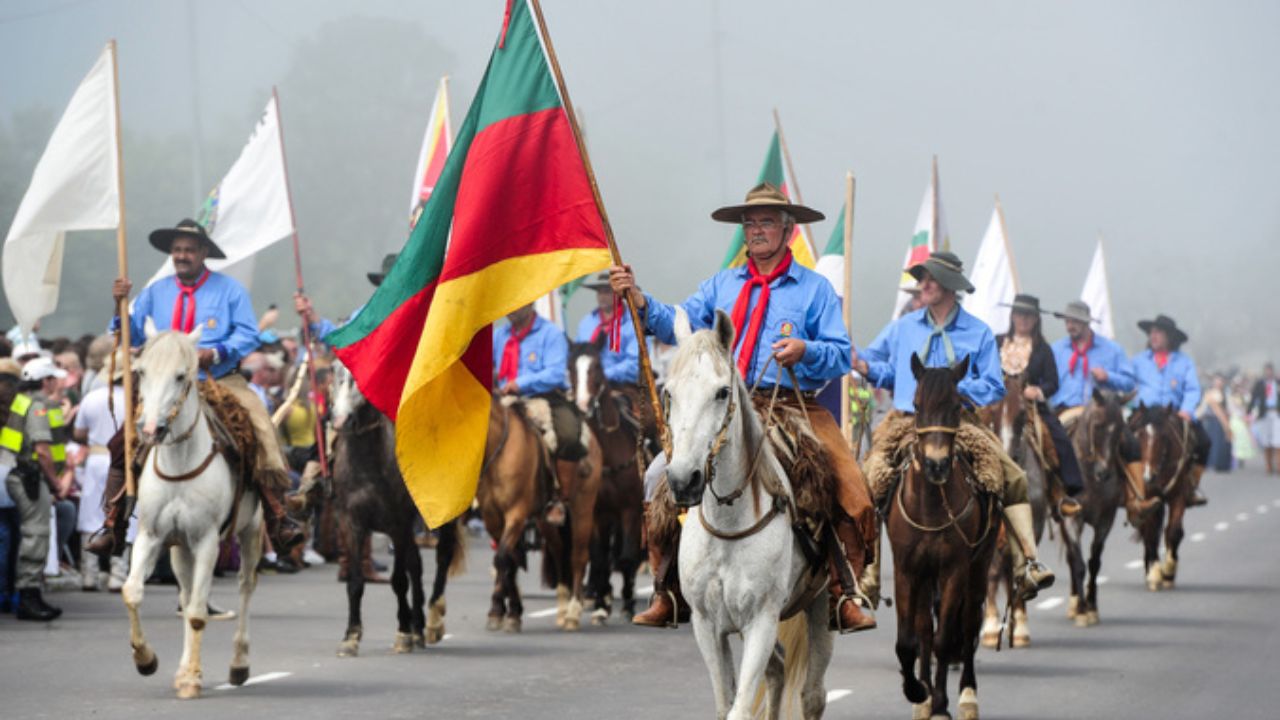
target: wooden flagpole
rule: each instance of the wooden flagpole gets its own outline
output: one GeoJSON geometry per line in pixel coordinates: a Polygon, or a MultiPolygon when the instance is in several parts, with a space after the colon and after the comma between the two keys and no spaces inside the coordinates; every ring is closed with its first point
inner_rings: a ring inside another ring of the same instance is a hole
{"type": "Polygon", "coordinates": [[[1005,258],[1009,258],[1009,271],[1014,277],[1014,292],[1021,292],[1024,285],[1018,282],[1018,264],[1014,264],[1014,249],[1009,241],[1009,225],[1005,225],[1005,206],[1000,204],[1000,193],[996,192],[996,217],[1000,218],[1000,240],[1005,241],[1005,258]]]}
{"type": "MultiPolygon", "coordinates": [[[[538,28],[573,134],[577,147],[588,177],[596,206],[600,216],[610,252],[615,266],[624,264],[606,211],[587,149],[583,140],[582,134],[544,18],[539,0],[527,0],[534,13],[538,28]]],[[[640,373],[645,382],[660,437],[665,451],[670,454],[669,439],[648,353],[643,331],[644,325],[630,293],[626,293],[624,300],[640,342],[638,342],[640,373]]]]}
{"type": "MultiPolygon", "coordinates": [[[[120,299],[117,308],[117,315],[120,319],[121,345],[123,353],[124,422],[125,484],[127,498],[137,498],[137,480],[133,471],[133,446],[135,437],[133,382],[131,367],[131,320],[129,312],[129,301],[127,297],[120,299]]],[[[115,38],[108,42],[112,61],[114,114],[115,122],[116,176],[118,200],[117,255],[119,277],[128,279],[128,267],[124,180],[122,154],[117,45],[115,38]]]]}
{"type": "Polygon", "coordinates": [[[940,232],[939,204],[940,206],[939,196],[938,159],[936,154],[932,158],[931,191],[932,202],[931,235],[933,250],[939,250],[950,251],[949,240],[944,244],[944,240],[938,237],[940,232]]]}
{"type": "MultiPolygon", "coordinates": [[[[798,184],[798,178],[795,172],[778,111],[775,107],[772,112],[775,123],[775,129],[778,135],[779,143],[786,169],[786,177],[790,179],[790,188],[796,203],[803,205],[804,203],[801,191],[798,184]]],[[[809,246],[810,252],[816,261],[819,253],[806,225],[799,225],[800,232],[809,246]]]]}
{"type": "MultiPolygon", "coordinates": [[[[846,330],[852,340],[852,280],[851,257],[854,205],[856,182],[853,172],[847,172],[845,182],[845,205],[843,235],[843,313],[846,330]]],[[[850,392],[852,388],[852,373],[847,373],[842,377],[841,400],[841,415],[840,419],[842,431],[847,441],[852,445],[853,441],[850,417],[850,392]]]]}
{"type": "MultiPolygon", "coordinates": [[[[322,476],[329,477],[329,472],[322,419],[318,400],[320,396],[316,377],[314,339],[311,334],[309,322],[304,319],[302,326],[303,344],[307,352],[307,369],[310,389],[309,398],[315,417],[314,430],[322,476]]],[[[304,294],[304,286],[301,262],[299,237],[287,166],[287,158],[283,133],[283,124],[277,88],[273,85],[272,94],[277,116],[277,128],[281,151],[281,158],[291,222],[296,284],[298,294],[304,294]]]]}

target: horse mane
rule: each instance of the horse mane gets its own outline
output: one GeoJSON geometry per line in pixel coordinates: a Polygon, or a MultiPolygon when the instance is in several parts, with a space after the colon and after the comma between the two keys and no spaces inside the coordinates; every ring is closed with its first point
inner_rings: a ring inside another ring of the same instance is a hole
{"type": "Polygon", "coordinates": [[[927,368],[919,377],[915,399],[917,414],[927,416],[933,413],[941,413],[948,419],[958,419],[962,406],[961,399],[955,381],[952,376],[952,369],[945,367],[927,368]]]}
{"type": "Polygon", "coordinates": [[[710,330],[699,330],[678,344],[676,353],[671,362],[667,377],[673,377],[684,373],[691,364],[704,357],[709,357],[718,372],[730,373],[739,383],[745,385],[735,371],[730,357],[721,347],[714,331],[710,330]]]}
{"type": "Polygon", "coordinates": [[[183,368],[189,371],[194,371],[198,363],[198,355],[194,344],[190,342],[187,335],[174,331],[164,331],[147,339],[143,349],[143,355],[147,360],[147,364],[151,369],[162,368],[183,368]]]}

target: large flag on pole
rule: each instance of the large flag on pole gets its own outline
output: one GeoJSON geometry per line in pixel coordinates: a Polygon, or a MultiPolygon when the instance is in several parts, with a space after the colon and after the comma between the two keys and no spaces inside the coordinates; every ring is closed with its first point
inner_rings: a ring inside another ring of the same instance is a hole
{"type": "Polygon", "coordinates": [[[910,295],[903,290],[915,287],[915,280],[905,270],[927,259],[932,252],[941,249],[948,249],[950,245],[941,198],[936,156],[935,157],[930,181],[920,208],[912,237],[906,252],[894,307],[893,317],[897,318],[910,300],[910,295]]]}
{"type": "Polygon", "coordinates": [[[411,226],[431,195],[437,182],[453,144],[453,135],[451,127],[448,97],[448,76],[441,78],[435,99],[433,103],[414,175],[413,189],[410,207],[411,226]]]}
{"type": "Polygon", "coordinates": [[[532,10],[526,1],[513,0],[489,64],[433,192],[397,262],[358,316],[328,337],[370,401],[396,421],[398,459],[412,497],[429,525],[435,528],[467,509],[473,498],[483,456],[493,380],[491,323],[569,280],[611,265],[603,221],[532,10]]]}
{"type": "Polygon", "coordinates": [[[1088,304],[1095,322],[1091,324],[1094,331],[1107,338],[1115,338],[1112,308],[1102,240],[1099,236],[1080,298],[1088,304]]]}
{"type": "Polygon", "coordinates": [[[77,88],[37,164],[29,186],[14,217],[3,247],[3,284],[8,303],[19,325],[28,332],[41,317],[52,313],[57,306],[66,233],[70,231],[115,229],[120,221],[117,164],[116,92],[114,58],[109,45],[77,88]]]}
{"type": "MultiPolygon", "coordinates": [[[[794,183],[787,172],[782,159],[779,135],[775,128],[757,182],[768,182],[779,188],[787,198],[791,198],[791,189],[794,183]]],[[[790,244],[794,258],[802,265],[811,269],[816,266],[817,256],[806,225],[796,224],[790,244]]],[[[723,262],[724,268],[740,266],[746,263],[745,236],[740,226],[734,230],[731,242],[723,262]]]]}
{"type": "MultiPolygon", "coordinates": [[[[209,260],[207,265],[213,270],[225,270],[247,285],[252,275],[252,265],[248,263],[237,264],[250,258],[260,251],[293,233],[294,228],[290,207],[279,121],[279,113],[274,94],[266,106],[241,154],[221,181],[210,192],[196,218],[226,255],[225,259],[209,260]]],[[[172,261],[166,260],[150,282],[174,273],[172,261]]]]}
{"type": "Polygon", "coordinates": [[[970,279],[976,290],[963,300],[964,309],[984,322],[998,335],[1005,333],[1009,330],[1011,306],[1018,291],[1018,281],[1001,207],[998,198],[992,215],[973,264],[970,279]]]}

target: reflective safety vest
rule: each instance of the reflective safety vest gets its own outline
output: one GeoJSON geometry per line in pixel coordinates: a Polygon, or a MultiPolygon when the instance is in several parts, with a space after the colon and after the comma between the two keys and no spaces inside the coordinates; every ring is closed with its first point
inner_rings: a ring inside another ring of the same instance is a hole
{"type": "MultiPolygon", "coordinates": [[[[12,402],[8,419],[5,425],[0,431],[0,448],[10,451],[17,457],[21,457],[27,415],[34,401],[32,397],[24,393],[17,393],[12,402]]],[[[52,459],[58,469],[66,462],[65,444],[69,432],[64,420],[61,408],[51,407],[45,410],[51,431],[52,441],[50,448],[52,459]]],[[[32,460],[38,459],[33,447],[30,456],[32,460]]]]}

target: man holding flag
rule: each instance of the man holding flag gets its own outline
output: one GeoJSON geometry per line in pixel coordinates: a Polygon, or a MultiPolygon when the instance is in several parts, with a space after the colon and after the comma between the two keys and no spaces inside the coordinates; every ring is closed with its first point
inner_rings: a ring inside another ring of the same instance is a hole
{"type": "Polygon", "coordinates": [[[580,343],[604,342],[601,353],[601,364],[605,376],[610,383],[634,387],[639,381],[639,342],[631,320],[609,283],[608,273],[602,273],[583,285],[596,292],[597,307],[583,317],[578,326],[576,340],[580,343]]]}
{"type": "MultiPolygon", "coordinates": [[[[747,385],[769,397],[776,385],[788,389],[777,397],[782,402],[798,390],[805,398],[812,429],[828,454],[839,506],[830,510],[839,543],[831,543],[831,581],[833,620],[839,630],[848,632],[872,629],[877,625],[870,608],[860,607],[860,593],[874,594],[879,579],[863,576],[861,591],[854,576],[872,565],[879,529],[865,480],[833,416],[814,402],[816,390],[848,373],[852,346],[843,322],[841,303],[830,283],[819,274],[798,264],[787,244],[797,224],[818,221],[825,216],[811,208],[791,203],[779,189],[766,182],[750,190],[743,204],[720,208],[711,214],[714,220],[742,225],[748,257],[746,265],[723,270],[705,282],[682,306],[695,330],[712,326],[717,309],[730,313],[735,327],[738,369],[747,385]]],[[[629,293],[650,331],[662,342],[674,343],[675,308],[639,291],[629,266],[616,266],[609,270],[614,293],[629,293]]],[[[651,609],[635,617],[636,624],[665,626],[676,612],[666,592],[657,592],[651,609]]],[[[662,540],[650,536],[651,555],[671,555],[674,547],[653,547],[662,540]]],[[[655,568],[655,582],[670,582],[664,577],[655,568]]]]}

